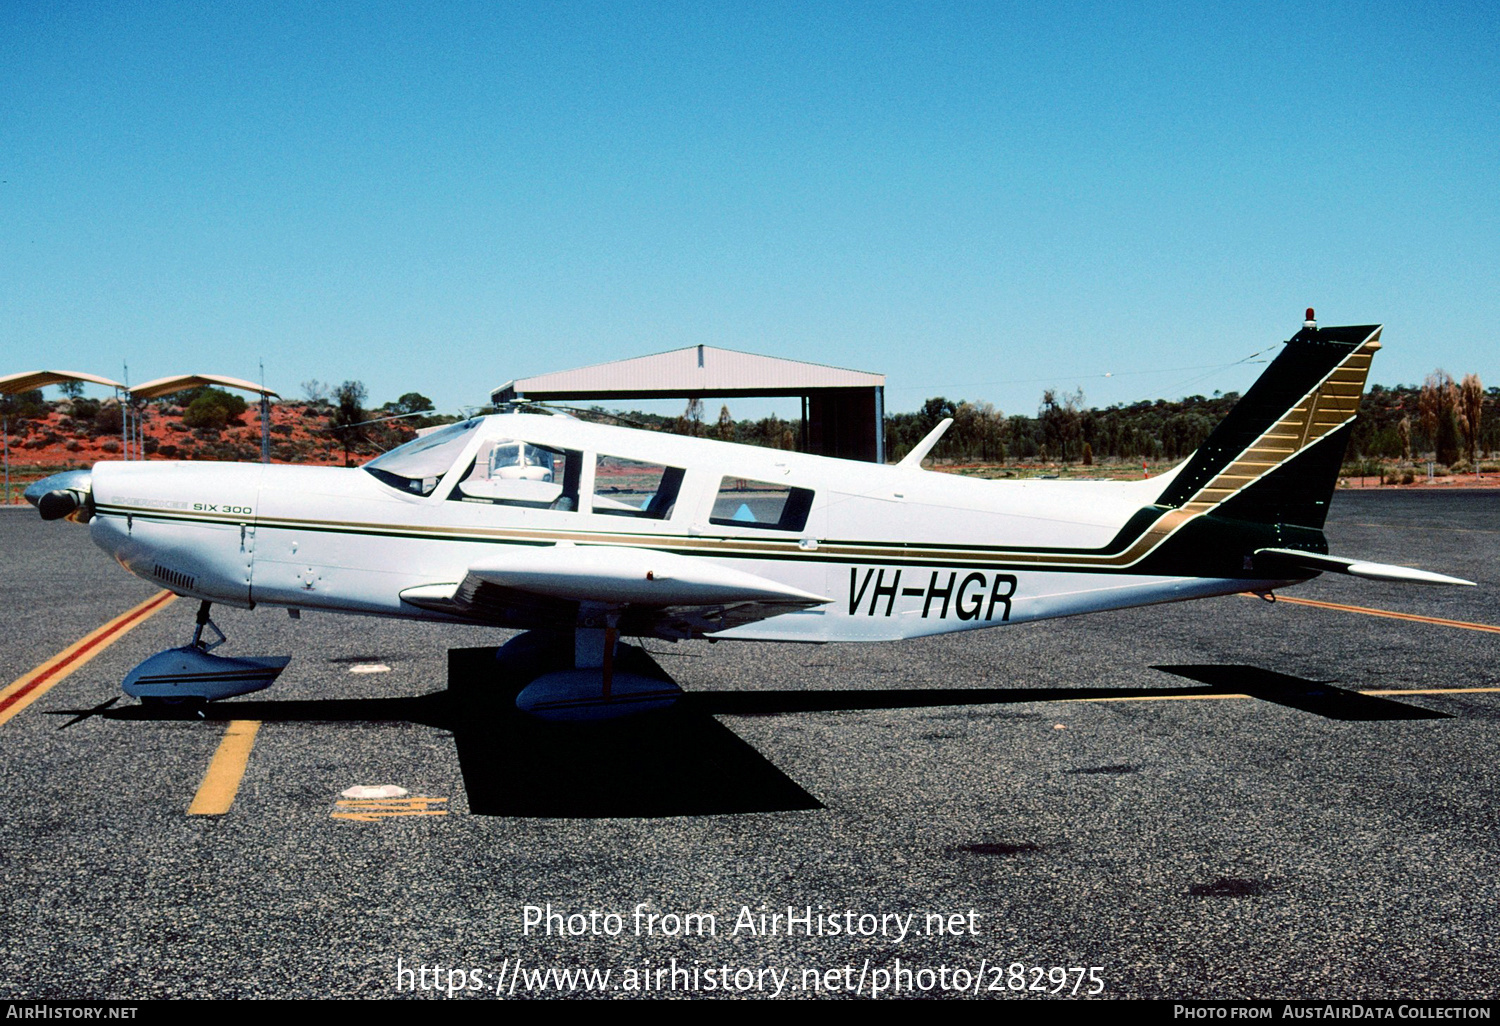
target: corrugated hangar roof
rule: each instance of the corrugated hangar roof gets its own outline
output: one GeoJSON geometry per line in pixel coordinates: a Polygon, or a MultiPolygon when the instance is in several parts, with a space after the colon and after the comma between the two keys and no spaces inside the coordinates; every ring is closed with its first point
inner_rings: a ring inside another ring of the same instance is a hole
{"type": "Polygon", "coordinates": [[[884,388],[884,375],[704,346],[693,346],[678,350],[510,381],[491,392],[496,403],[517,397],[586,399],[611,398],[673,398],[688,395],[745,396],[803,395],[825,389],[854,388],[884,388]]]}

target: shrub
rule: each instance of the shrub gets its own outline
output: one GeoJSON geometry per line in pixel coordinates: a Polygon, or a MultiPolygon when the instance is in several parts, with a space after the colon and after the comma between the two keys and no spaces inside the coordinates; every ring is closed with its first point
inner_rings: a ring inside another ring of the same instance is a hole
{"type": "Polygon", "coordinates": [[[201,395],[190,403],[183,414],[182,422],[190,428],[217,432],[227,424],[230,418],[229,410],[212,394],[201,395]]]}

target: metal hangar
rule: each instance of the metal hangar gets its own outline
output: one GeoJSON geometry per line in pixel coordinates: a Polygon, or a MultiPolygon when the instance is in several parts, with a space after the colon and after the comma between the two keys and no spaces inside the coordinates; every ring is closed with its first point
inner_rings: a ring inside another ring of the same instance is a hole
{"type": "Polygon", "coordinates": [[[497,404],[519,400],[561,402],[748,397],[800,397],[802,401],[802,449],[815,454],[884,463],[884,375],[699,345],[667,352],[513,380],[493,390],[490,397],[497,404]]]}

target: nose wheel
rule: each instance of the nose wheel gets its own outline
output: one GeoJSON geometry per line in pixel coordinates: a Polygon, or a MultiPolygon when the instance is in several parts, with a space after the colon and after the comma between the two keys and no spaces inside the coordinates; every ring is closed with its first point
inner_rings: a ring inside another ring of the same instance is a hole
{"type": "Polygon", "coordinates": [[[210,653],[227,639],[211,618],[211,602],[204,600],[198,609],[192,640],[187,645],[157,653],[134,668],[123,682],[124,693],[140,699],[143,705],[188,714],[199,710],[208,702],[257,691],[270,685],[290,661],[290,657],[222,657],[210,653]]]}
{"type": "Polygon", "coordinates": [[[164,713],[172,713],[185,716],[195,716],[202,718],[207,700],[199,697],[176,697],[142,696],[139,700],[142,707],[164,713]]]}

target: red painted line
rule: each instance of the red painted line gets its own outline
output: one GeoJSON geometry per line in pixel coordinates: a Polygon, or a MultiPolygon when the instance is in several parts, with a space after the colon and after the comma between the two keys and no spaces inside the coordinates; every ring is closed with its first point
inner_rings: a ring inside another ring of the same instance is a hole
{"type": "Polygon", "coordinates": [[[13,683],[0,694],[0,724],[12,717],[11,709],[63,679],[129,630],[176,598],[172,592],[163,591],[115,618],[68,647],[13,683]]]}

